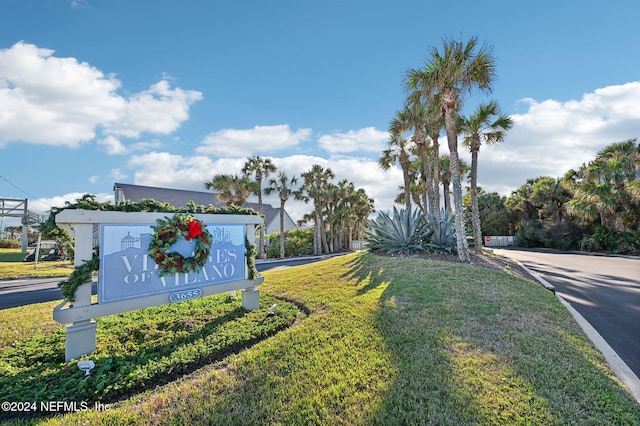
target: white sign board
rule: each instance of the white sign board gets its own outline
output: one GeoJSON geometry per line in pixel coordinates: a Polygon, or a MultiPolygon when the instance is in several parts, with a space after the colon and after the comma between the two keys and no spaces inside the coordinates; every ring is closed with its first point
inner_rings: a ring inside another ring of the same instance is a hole
{"type": "MultiPolygon", "coordinates": [[[[246,262],[245,257],[245,226],[240,224],[206,224],[213,238],[210,255],[207,261],[199,273],[180,273],[160,275],[154,261],[148,254],[153,225],[127,224],[102,224],[100,239],[100,276],[98,289],[99,303],[110,303],[139,297],[165,293],[169,293],[169,301],[179,301],[202,295],[195,291],[186,292],[186,290],[196,290],[201,286],[240,280],[245,279],[246,262]],[[174,291],[180,293],[173,296],[174,291]]],[[[194,256],[195,240],[180,239],[167,252],[178,252],[186,258],[194,256]]]]}

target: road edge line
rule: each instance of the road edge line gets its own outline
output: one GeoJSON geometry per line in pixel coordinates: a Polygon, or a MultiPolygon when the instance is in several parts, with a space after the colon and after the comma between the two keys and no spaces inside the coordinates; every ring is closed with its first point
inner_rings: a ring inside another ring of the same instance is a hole
{"type": "Polygon", "coordinates": [[[514,261],[536,280],[547,289],[553,292],[560,301],[572,315],[583,331],[596,347],[603,355],[616,376],[625,386],[633,398],[640,404],[640,379],[628,366],[613,349],[586,319],[568,302],[556,293],[554,286],[524,265],[520,261],[510,258],[513,262],[514,261]]]}
{"type": "Polygon", "coordinates": [[[603,355],[618,378],[626,387],[629,392],[640,405],[640,379],[628,366],[605,340],[581,314],[568,302],[560,296],[556,295],[560,302],[565,306],[588,337],[603,355]]]}

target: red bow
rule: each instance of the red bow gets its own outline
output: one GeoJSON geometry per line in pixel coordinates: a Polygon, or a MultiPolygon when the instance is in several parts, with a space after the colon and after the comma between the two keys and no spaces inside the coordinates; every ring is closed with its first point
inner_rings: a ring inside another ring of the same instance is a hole
{"type": "Polygon", "coordinates": [[[188,234],[185,238],[186,240],[190,240],[191,238],[195,238],[201,235],[202,235],[202,224],[199,222],[195,221],[191,221],[189,222],[188,223],[188,234]]]}

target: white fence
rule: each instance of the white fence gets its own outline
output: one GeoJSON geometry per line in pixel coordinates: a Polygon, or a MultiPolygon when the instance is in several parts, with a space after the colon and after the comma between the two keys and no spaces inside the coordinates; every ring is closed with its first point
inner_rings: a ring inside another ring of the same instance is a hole
{"type": "Polygon", "coordinates": [[[511,246],[515,245],[515,236],[484,236],[484,247],[502,247],[511,246]]]}
{"type": "Polygon", "coordinates": [[[367,242],[363,240],[352,240],[350,244],[350,248],[352,251],[365,250],[367,249],[367,242]]]}

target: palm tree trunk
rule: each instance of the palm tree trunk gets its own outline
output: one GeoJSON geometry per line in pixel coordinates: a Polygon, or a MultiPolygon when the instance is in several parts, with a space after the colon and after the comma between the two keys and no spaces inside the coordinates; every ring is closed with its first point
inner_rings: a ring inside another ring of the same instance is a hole
{"type": "Polygon", "coordinates": [[[416,130],[416,136],[419,141],[418,147],[423,164],[423,170],[425,178],[425,183],[424,188],[426,195],[425,205],[422,212],[428,217],[428,212],[434,213],[434,206],[433,181],[432,172],[426,148],[426,139],[422,130],[416,130]]]}
{"type": "Polygon", "coordinates": [[[322,222],[321,217],[321,213],[319,204],[319,200],[315,200],[314,213],[314,219],[315,224],[314,235],[314,255],[320,255],[322,250],[321,243],[321,224],[322,222]]]}
{"type": "MultiPolygon", "coordinates": [[[[476,254],[482,254],[482,234],[481,227],[477,191],[477,172],[478,150],[473,147],[471,153],[472,157],[471,170],[471,196],[472,218],[474,237],[474,250],[476,254]]],[[[478,146],[479,148],[479,141],[478,146]]]]}
{"type": "Polygon", "coordinates": [[[450,154],[450,162],[451,178],[453,186],[454,206],[455,212],[456,234],[458,257],[461,262],[469,263],[470,259],[464,223],[464,219],[462,197],[462,191],[458,151],[456,120],[457,116],[456,109],[454,108],[455,102],[450,100],[442,103],[447,106],[444,111],[445,124],[450,154]]]}
{"type": "MultiPolygon", "coordinates": [[[[265,259],[266,257],[264,248],[265,232],[265,224],[259,226],[259,246],[258,255],[260,259],[265,259]]],[[[258,194],[258,206],[259,212],[262,216],[263,211],[262,200],[261,179],[257,180],[260,190],[258,194]]]]}
{"type": "Polygon", "coordinates": [[[408,167],[409,165],[409,156],[403,149],[400,154],[400,163],[403,173],[404,186],[405,198],[405,203],[407,212],[411,212],[411,196],[410,179],[408,167]]]}
{"type": "Polygon", "coordinates": [[[451,162],[450,166],[452,175],[453,197],[455,214],[456,241],[459,261],[467,263],[470,262],[464,222],[461,181],[459,169],[459,161],[457,151],[451,151],[450,154],[451,162]]]}
{"type": "Polygon", "coordinates": [[[280,217],[280,257],[282,260],[285,256],[285,244],[284,223],[284,210],[285,202],[286,201],[281,198],[280,217]]]}
{"type": "MultiPolygon", "coordinates": [[[[324,252],[326,253],[330,253],[327,240],[327,233],[325,230],[325,226],[324,219],[321,214],[321,240],[322,244],[324,247],[324,252]]],[[[321,253],[319,254],[322,254],[322,250],[321,253]]]]}
{"type": "Polygon", "coordinates": [[[443,181],[442,184],[443,188],[443,192],[444,208],[446,212],[451,213],[450,198],[450,194],[449,181],[443,181]]]}
{"type": "Polygon", "coordinates": [[[439,146],[438,135],[437,133],[431,136],[433,144],[432,148],[433,152],[433,158],[432,183],[434,197],[433,198],[433,210],[438,218],[439,217],[440,207],[439,180],[440,175],[439,158],[439,146]]]}

